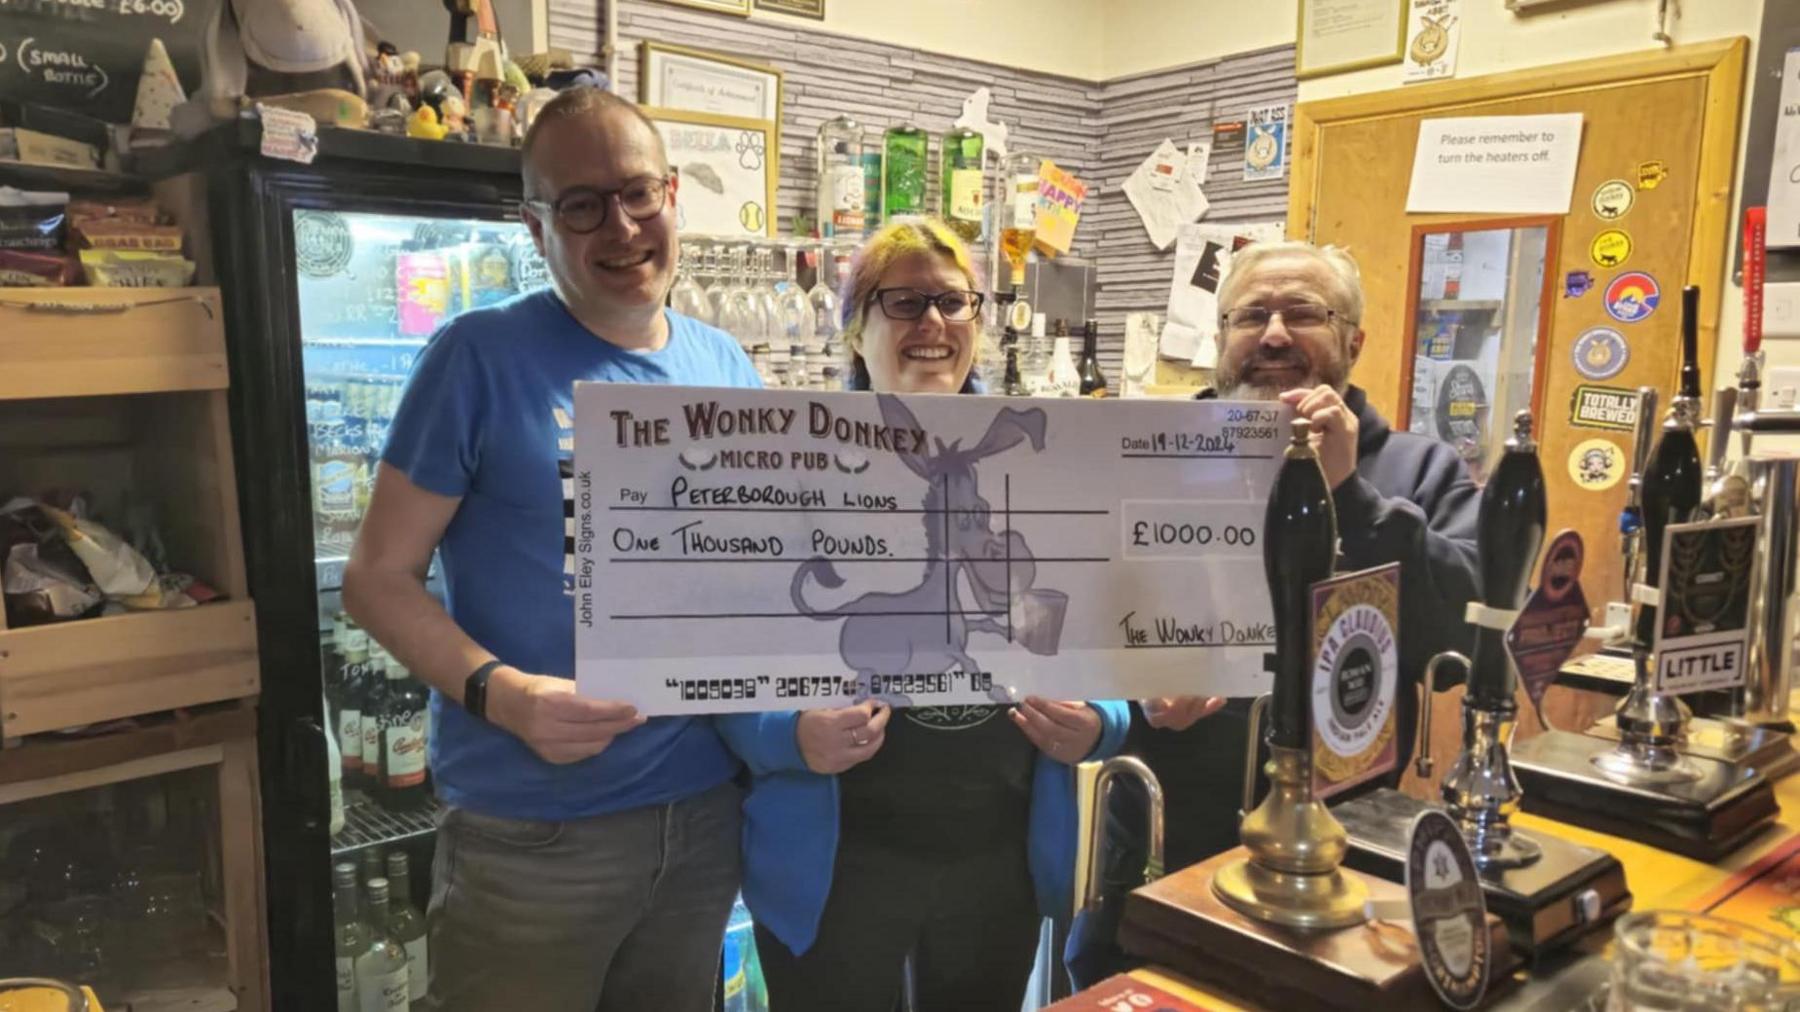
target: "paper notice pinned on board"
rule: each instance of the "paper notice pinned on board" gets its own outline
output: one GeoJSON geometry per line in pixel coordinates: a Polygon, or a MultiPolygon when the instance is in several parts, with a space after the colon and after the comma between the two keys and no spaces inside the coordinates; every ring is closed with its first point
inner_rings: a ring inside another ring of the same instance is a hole
{"type": "Polygon", "coordinates": [[[1192,157],[1184,155],[1172,140],[1165,139],[1133,172],[1124,185],[1125,193],[1142,220],[1151,240],[1159,250],[1167,249],[1174,240],[1179,227],[1203,215],[1209,206],[1191,169],[1192,157]]]}
{"type": "Polygon", "coordinates": [[[1778,118],[1771,158],[1767,205],[1767,246],[1774,248],[1800,248],[1800,47],[1786,52],[1778,104],[1778,118]]]}
{"type": "Polygon", "coordinates": [[[1466,117],[1424,120],[1420,125],[1406,209],[1408,213],[1456,212],[1565,214],[1569,212],[1582,130],[1582,113],[1529,116],[1466,117]]]}
{"type": "Polygon", "coordinates": [[[1212,368],[1216,363],[1218,320],[1217,289],[1230,267],[1231,254],[1252,242],[1279,240],[1286,230],[1283,222],[1228,224],[1188,224],[1179,229],[1167,314],[1158,349],[1163,358],[1179,360],[1198,368],[1212,368]]]}
{"type": "Polygon", "coordinates": [[[1411,0],[1408,33],[1408,43],[1403,76],[1404,83],[1413,83],[1440,79],[1455,76],[1460,36],[1460,0],[1411,0]]]}

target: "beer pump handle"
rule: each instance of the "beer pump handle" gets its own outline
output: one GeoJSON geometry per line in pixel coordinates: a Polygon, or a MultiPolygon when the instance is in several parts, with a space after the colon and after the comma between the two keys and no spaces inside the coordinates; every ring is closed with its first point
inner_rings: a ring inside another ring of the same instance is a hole
{"type": "Polygon", "coordinates": [[[1245,769],[1241,799],[1242,805],[1238,812],[1239,822],[1254,808],[1259,736],[1259,731],[1273,693],[1264,693],[1254,699],[1248,715],[1248,731],[1245,758],[1245,769]]]}
{"type": "Polygon", "coordinates": [[[1433,688],[1437,683],[1437,672],[1441,664],[1454,662],[1463,666],[1466,678],[1472,671],[1470,659],[1457,651],[1443,651],[1434,656],[1428,661],[1421,688],[1418,754],[1415,760],[1415,771],[1419,776],[1428,778],[1433,774],[1434,764],[1431,754],[1433,688]]]}
{"type": "Polygon", "coordinates": [[[1658,428],[1659,394],[1657,388],[1650,386],[1639,387],[1637,394],[1638,402],[1635,424],[1632,469],[1630,477],[1630,507],[1635,508],[1641,507],[1641,489],[1643,475],[1658,428]]]}
{"type": "Polygon", "coordinates": [[[1732,387],[1719,387],[1715,392],[1714,408],[1709,428],[1706,476],[1709,481],[1717,480],[1722,474],[1724,460],[1732,431],[1738,396],[1738,388],[1732,387]]]}

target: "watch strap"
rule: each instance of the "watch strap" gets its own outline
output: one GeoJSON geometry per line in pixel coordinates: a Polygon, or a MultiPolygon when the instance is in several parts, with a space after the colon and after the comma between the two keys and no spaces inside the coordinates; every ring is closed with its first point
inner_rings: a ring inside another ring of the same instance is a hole
{"type": "Polygon", "coordinates": [[[468,676],[464,686],[462,704],[467,712],[480,719],[486,720],[487,689],[489,679],[493,671],[502,666],[502,662],[496,659],[484,663],[468,676]]]}

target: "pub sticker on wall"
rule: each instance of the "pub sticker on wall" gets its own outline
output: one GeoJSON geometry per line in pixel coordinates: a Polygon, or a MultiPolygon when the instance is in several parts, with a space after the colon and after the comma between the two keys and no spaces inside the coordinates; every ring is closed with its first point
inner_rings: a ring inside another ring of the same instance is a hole
{"type": "Polygon", "coordinates": [[[1442,79],[1455,76],[1460,35],[1460,0],[1410,0],[1410,7],[1403,81],[1411,83],[1442,79]]]}

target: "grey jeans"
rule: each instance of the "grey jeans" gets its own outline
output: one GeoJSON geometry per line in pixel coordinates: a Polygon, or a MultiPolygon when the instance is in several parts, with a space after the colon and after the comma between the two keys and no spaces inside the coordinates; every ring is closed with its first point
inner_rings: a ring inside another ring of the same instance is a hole
{"type": "Polygon", "coordinates": [[[430,905],[430,994],[425,1007],[446,1012],[617,1012],[645,1009],[673,1012],[711,1012],[724,928],[739,885],[740,789],[727,783],[680,802],[564,822],[502,819],[451,808],[440,819],[430,905]]]}

